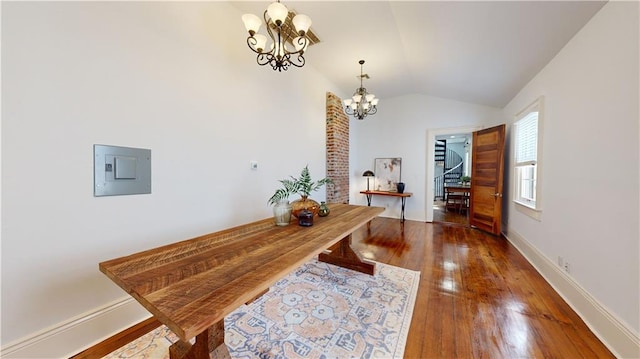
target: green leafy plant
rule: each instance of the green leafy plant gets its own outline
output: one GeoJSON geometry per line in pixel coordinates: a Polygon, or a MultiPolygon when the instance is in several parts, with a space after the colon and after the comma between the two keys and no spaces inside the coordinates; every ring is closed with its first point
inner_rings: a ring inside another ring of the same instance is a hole
{"type": "Polygon", "coordinates": [[[268,201],[269,205],[273,205],[288,198],[292,194],[298,194],[304,198],[309,196],[311,192],[316,191],[326,184],[333,183],[331,179],[324,178],[314,182],[311,178],[307,164],[302,170],[299,178],[292,177],[289,179],[278,180],[284,186],[277,190],[274,194],[268,201]]]}
{"type": "Polygon", "coordinates": [[[288,199],[290,195],[297,192],[297,188],[294,182],[290,180],[286,179],[284,180],[280,180],[283,186],[282,188],[276,190],[273,196],[268,200],[268,204],[273,205],[277,203],[288,199]]]}
{"type": "Polygon", "coordinates": [[[470,182],[471,178],[472,177],[466,176],[462,176],[460,179],[462,183],[466,183],[470,182]]]}

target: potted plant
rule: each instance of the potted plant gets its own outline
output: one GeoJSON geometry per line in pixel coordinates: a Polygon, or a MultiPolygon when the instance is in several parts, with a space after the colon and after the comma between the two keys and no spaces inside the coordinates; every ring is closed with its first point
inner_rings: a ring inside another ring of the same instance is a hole
{"type": "Polygon", "coordinates": [[[324,178],[317,181],[312,181],[307,164],[302,170],[299,178],[290,176],[290,179],[285,179],[278,181],[284,186],[277,190],[269,200],[268,203],[274,205],[282,201],[287,201],[291,194],[299,194],[301,198],[291,203],[292,213],[296,218],[299,212],[306,209],[312,212],[314,216],[318,213],[320,205],[319,203],[309,198],[311,192],[316,191],[326,184],[333,183],[330,178],[324,178]]]}
{"type": "Polygon", "coordinates": [[[463,185],[465,185],[470,182],[471,178],[472,177],[466,176],[462,176],[460,179],[463,185]]]}

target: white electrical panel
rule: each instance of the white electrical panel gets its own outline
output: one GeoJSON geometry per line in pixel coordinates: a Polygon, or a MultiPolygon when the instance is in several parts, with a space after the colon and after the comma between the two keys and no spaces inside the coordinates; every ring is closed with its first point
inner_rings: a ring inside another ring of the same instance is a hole
{"type": "Polygon", "coordinates": [[[151,193],[151,151],[146,149],[101,145],[94,145],[94,196],[106,196],[140,194],[147,194],[151,193]]]}

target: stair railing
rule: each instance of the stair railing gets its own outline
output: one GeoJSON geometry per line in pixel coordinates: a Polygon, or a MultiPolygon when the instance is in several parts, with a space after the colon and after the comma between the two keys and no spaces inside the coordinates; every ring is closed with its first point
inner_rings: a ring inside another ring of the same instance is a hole
{"type": "Polygon", "coordinates": [[[447,147],[444,166],[445,172],[441,175],[434,177],[434,201],[438,198],[444,199],[444,192],[445,183],[458,183],[463,173],[462,164],[463,166],[463,159],[458,153],[448,148],[447,147]]]}
{"type": "Polygon", "coordinates": [[[462,177],[462,167],[463,163],[461,162],[454,167],[448,170],[441,175],[434,177],[434,200],[437,198],[442,198],[444,201],[444,189],[445,183],[458,183],[460,178],[462,177]]]}

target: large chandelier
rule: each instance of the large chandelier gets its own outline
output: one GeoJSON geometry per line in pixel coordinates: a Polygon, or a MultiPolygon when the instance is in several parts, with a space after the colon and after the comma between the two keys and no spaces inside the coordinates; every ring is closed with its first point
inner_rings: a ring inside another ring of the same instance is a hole
{"type": "Polygon", "coordinates": [[[257,54],[257,64],[262,65],[269,64],[273,69],[278,71],[287,70],[290,65],[298,67],[304,66],[305,62],[303,55],[311,41],[306,35],[312,23],[309,17],[302,14],[298,14],[292,17],[287,7],[278,1],[269,5],[263,16],[267,34],[272,40],[267,48],[267,36],[258,33],[263,21],[255,14],[243,14],[242,19],[246,29],[249,33],[247,40],[248,47],[257,54]]]}
{"type": "Polygon", "coordinates": [[[364,88],[362,82],[363,78],[369,79],[368,74],[363,74],[363,68],[364,60],[360,60],[361,70],[360,79],[361,85],[355,92],[352,98],[344,100],[345,107],[345,111],[348,115],[352,115],[359,120],[363,120],[368,115],[374,115],[377,111],[377,106],[379,99],[374,97],[376,96],[367,92],[366,88],[364,88]]]}

